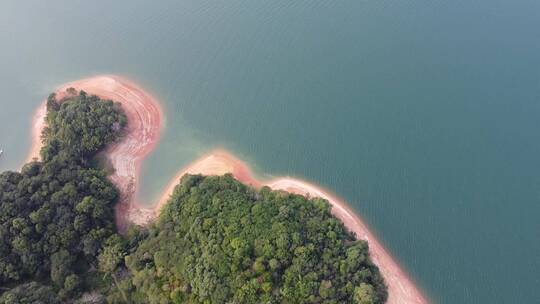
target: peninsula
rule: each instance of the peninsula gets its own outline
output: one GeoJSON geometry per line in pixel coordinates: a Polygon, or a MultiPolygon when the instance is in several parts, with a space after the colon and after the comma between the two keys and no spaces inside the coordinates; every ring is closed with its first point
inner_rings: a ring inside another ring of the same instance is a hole
{"type": "MultiPolygon", "coordinates": [[[[274,190],[282,190],[306,196],[322,198],[330,202],[332,214],[341,221],[349,231],[354,233],[358,239],[367,241],[371,258],[385,280],[388,290],[388,303],[394,304],[401,303],[421,304],[428,303],[426,298],[361,220],[344,201],[329,191],[302,180],[286,177],[269,180],[259,180],[254,177],[249,167],[230,153],[222,149],[217,149],[208,153],[181,170],[165,188],[160,200],[152,205],[139,201],[137,194],[140,169],[145,157],[156,147],[162,130],[163,112],[157,100],[133,83],[122,77],[111,75],[103,75],[71,82],[60,86],[56,91],[57,100],[69,95],[72,89],[94,95],[102,99],[110,99],[121,104],[127,118],[127,124],[123,136],[117,141],[110,145],[102,152],[115,170],[108,178],[119,191],[120,198],[116,208],[116,222],[119,229],[124,232],[130,224],[147,225],[157,217],[181,178],[186,174],[221,175],[228,173],[239,181],[256,189],[267,186],[274,190]]],[[[46,102],[43,102],[35,113],[32,126],[32,149],[28,156],[29,160],[38,158],[42,143],[40,139],[41,132],[45,126],[46,102]]]]}

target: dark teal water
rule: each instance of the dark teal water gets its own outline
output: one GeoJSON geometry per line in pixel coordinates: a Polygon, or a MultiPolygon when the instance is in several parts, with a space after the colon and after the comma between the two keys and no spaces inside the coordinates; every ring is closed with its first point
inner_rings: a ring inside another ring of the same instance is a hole
{"type": "Polygon", "coordinates": [[[142,197],[151,200],[178,168],[215,146],[225,146],[249,162],[261,173],[300,176],[329,188],[350,202],[430,297],[437,303],[540,303],[540,132],[540,1],[488,1],[186,1],[124,1],[125,6],[113,1],[3,1],[0,5],[0,147],[6,151],[0,159],[0,170],[18,168],[28,148],[30,115],[34,107],[59,83],[102,73],[114,73],[129,76],[162,100],[166,109],[166,130],[162,142],[145,166],[142,197]]]}

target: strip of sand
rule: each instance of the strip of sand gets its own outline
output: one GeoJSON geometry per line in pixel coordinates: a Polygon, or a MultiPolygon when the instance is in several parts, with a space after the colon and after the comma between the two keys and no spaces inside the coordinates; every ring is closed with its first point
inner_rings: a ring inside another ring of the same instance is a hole
{"type": "MultiPolygon", "coordinates": [[[[155,147],[159,140],[163,117],[159,103],[143,90],[127,80],[118,76],[104,75],[72,82],[59,87],[56,92],[59,98],[65,96],[67,88],[72,88],[96,95],[103,99],[111,99],[121,103],[128,118],[128,124],[123,138],[106,149],[105,154],[116,171],[109,178],[120,191],[120,201],[116,208],[116,218],[119,229],[124,229],[131,223],[144,225],[156,218],[182,176],[187,173],[210,175],[220,175],[229,173],[242,182],[257,188],[265,185],[277,190],[283,190],[313,197],[321,197],[327,199],[332,206],[332,213],[343,222],[345,226],[359,238],[368,241],[373,262],[378,266],[388,286],[389,297],[387,304],[420,304],[429,303],[401,268],[392,258],[363,222],[350,208],[345,202],[321,188],[304,181],[287,177],[266,181],[257,180],[247,165],[226,151],[220,149],[209,153],[180,171],[166,187],[159,201],[153,205],[140,204],[136,197],[141,164],[143,160],[155,147]]],[[[32,137],[32,147],[29,159],[38,158],[41,145],[40,135],[44,124],[44,117],[46,113],[46,106],[43,102],[33,116],[32,137]]]]}

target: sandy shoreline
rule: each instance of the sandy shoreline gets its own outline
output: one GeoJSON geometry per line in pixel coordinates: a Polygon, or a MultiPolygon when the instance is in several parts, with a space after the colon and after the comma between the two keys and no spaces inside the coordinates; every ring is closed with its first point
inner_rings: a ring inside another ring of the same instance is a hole
{"type": "MultiPolygon", "coordinates": [[[[266,185],[274,189],[284,190],[300,194],[321,197],[327,199],[333,207],[331,212],[343,222],[345,226],[356,234],[358,238],[368,241],[371,255],[374,262],[379,268],[388,286],[389,297],[387,303],[393,304],[402,303],[429,303],[397,263],[383,247],[363,222],[350,208],[345,202],[329,192],[321,188],[304,181],[287,177],[264,181],[257,180],[247,165],[226,151],[218,149],[202,157],[180,171],[165,188],[161,197],[156,204],[141,204],[136,197],[138,187],[140,168],[144,159],[155,147],[159,139],[163,120],[162,111],[158,102],[134,84],[118,76],[104,75],[68,83],[58,88],[55,93],[61,98],[67,89],[71,87],[103,98],[121,102],[128,119],[125,137],[105,150],[105,155],[116,170],[109,178],[120,190],[120,201],[116,208],[116,218],[119,229],[123,229],[131,223],[145,225],[156,217],[182,176],[187,173],[210,175],[220,175],[229,173],[242,182],[257,188],[266,185]]],[[[34,113],[32,129],[32,146],[28,160],[38,156],[41,145],[40,134],[44,124],[45,102],[34,113]]]]}
{"type": "MultiPolygon", "coordinates": [[[[119,229],[123,230],[129,223],[144,224],[154,217],[154,212],[146,208],[141,208],[136,196],[139,180],[139,174],[143,159],[155,148],[160,137],[163,116],[160,104],[151,96],[128,80],[117,76],[109,75],[104,75],[67,83],[57,88],[55,92],[59,100],[67,95],[66,89],[72,88],[83,90],[89,94],[96,95],[103,99],[111,99],[122,104],[123,109],[128,119],[128,123],[123,136],[120,141],[111,145],[103,152],[115,170],[109,177],[112,183],[120,190],[120,200],[116,207],[116,219],[119,229]]],[[[35,111],[31,129],[32,143],[30,152],[27,159],[39,158],[39,152],[42,144],[40,138],[41,131],[45,124],[44,119],[46,112],[46,100],[35,111]]]]}

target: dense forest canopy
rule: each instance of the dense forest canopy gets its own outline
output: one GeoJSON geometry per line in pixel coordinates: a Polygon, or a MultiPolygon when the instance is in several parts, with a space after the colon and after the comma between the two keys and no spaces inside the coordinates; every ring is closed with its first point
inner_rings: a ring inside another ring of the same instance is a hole
{"type": "Polygon", "coordinates": [[[31,303],[327,303],[384,303],[388,295],[378,268],[370,261],[367,243],[355,239],[331,213],[329,203],[322,199],[311,199],[281,191],[272,191],[266,187],[256,190],[240,183],[230,175],[206,177],[199,175],[186,175],[178,185],[157,221],[148,227],[131,227],[124,236],[116,233],[113,210],[118,195],[103,169],[96,166],[95,155],[108,144],[118,139],[127,122],[119,104],[70,89],[68,96],[58,101],[53,93],[47,101],[46,127],[42,135],[41,161],[33,161],[25,165],[20,172],[5,172],[0,174],[0,304],[31,303]]]}
{"type": "Polygon", "coordinates": [[[126,118],[119,105],[109,101],[102,101],[97,97],[75,92],[63,101],[57,101],[54,94],[50,96],[47,103],[46,127],[42,136],[44,145],[41,151],[42,162],[34,161],[25,165],[20,172],[5,172],[0,175],[0,285],[4,288],[34,280],[42,281],[45,286],[30,283],[19,286],[4,294],[1,299],[5,302],[19,293],[33,291],[37,294],[46,294],[51,289],[62,298],[68,298],[77,294],[84,284],[81,277],[94,263],[104,241],[115,233],[113,205],[117,197],[117,191],[107,179],[103,171],[90,165],[92,157],[107,144],[115,140],[126,123],[126,118]]]}
{"type": "Polygon", "coordinates": [[[28,283],[22,284],[3,293],[0,297],[0,303],[6,303],[12,304],[16,303],[33,304],[60,304],[61,302],[53,288],[49,286],[45,286],[35,282],[30,282],[28,283]]]}
{"type": "Polygon", "coordinates": [[[217,177],[205,177],[198,175],[186,175],[175,191],[156,224],[150,228],[148,236],[139,245],[135,252],[125,258],[126,265],[131,273],[134,290],[145,296],[145,303],[383,303],[386,299],[386,289],[378,270],[369,259],[367,242],[357,240],[346,230],[341,222],[331,215],[329,203],[322,199],[308,199],[302,196],[266,188],[256,191],[242,184],[229,175],[217,177]]]}

